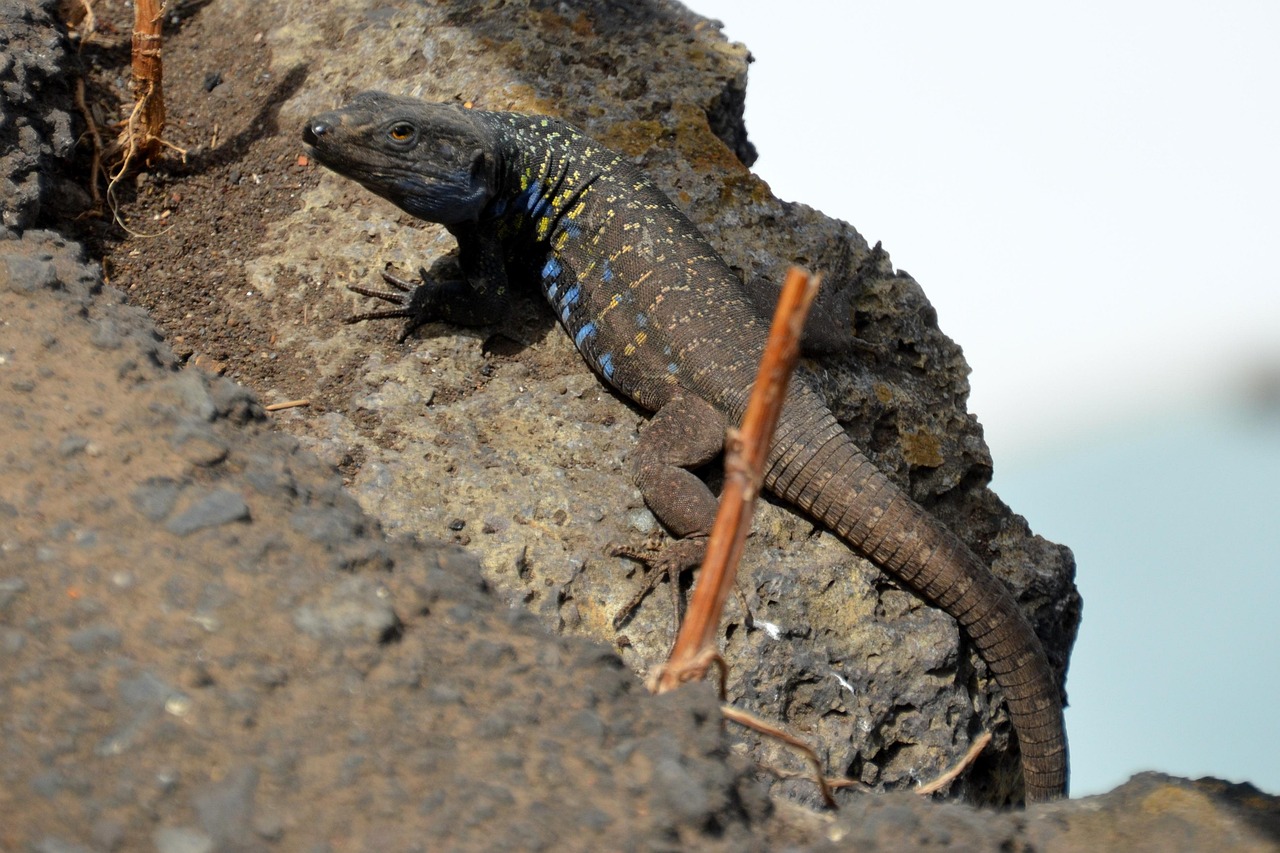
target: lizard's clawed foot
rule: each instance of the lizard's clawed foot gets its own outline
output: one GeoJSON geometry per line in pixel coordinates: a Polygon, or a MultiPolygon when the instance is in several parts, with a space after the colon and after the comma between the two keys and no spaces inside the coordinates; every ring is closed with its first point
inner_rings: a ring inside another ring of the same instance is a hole
{"type": "Polygon", "coordinates": [[[618,628],[632,615],[647,596],[665,579],[669,579],[672,595],[674,620],[677,627],[682,617],[682,606],[679,579],[685,571],[700,565],[706,548],[707,540],[705,536],[694,536],[674,541],[660,547],[650,546],[615,546],[611,552],[614,556],[622,556],[641,563],[649,569],[643,585],[613,619],[614,629],[618,628]]]}
{"type": "Polygon", "coordinates": [[[343,323],[350,324],[371,320],[392,319],[406,319],[410,321],[399,337],[398,342],[403,343],[415,330],[429,321],[429,308],[435,289],[426,285],[427,273],[426,268],[419,268],[420,282],[415,282],[401,278],[386,270],[381,271],[382,279],[395,290],[379,290],[358,285],[348,285],[347,289],[356,293],[388,302],[399,307],[355,314],[346,318],[343,323]]]}

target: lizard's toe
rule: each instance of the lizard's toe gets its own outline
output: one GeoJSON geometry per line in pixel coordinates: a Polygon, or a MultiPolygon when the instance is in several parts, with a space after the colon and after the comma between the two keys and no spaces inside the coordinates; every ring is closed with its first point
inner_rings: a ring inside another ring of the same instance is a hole
{"type": "Polygon", "coordinates": [[[679,581],[682,573],[701,564],[707,541],[705,537],[690,537],[659,546],[650,543],[642,546],[616,545],[611,550],[611,554],[634,560],[647,567],[648,571],[642,586],[614,617],[613,624],[615,628],[619,627],[635,612],[646,597],[666,578],[672,582],[674,614],[677,624],[681,615],[679,581]]]}

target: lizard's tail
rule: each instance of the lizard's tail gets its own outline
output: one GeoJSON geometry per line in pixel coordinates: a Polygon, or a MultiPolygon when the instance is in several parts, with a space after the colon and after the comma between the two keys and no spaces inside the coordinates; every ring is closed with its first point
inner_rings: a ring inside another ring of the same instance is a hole
{"type": "Polygon", "coordinates": [[[829,412],[819,405],[805,406],[807,396],[793,399],[775,437],[765,481],[769,488],[835,530],[852,547],[956,619],[993,673],[1005,699],[1020,746],[1027,802],[1043,801],[1065,796],[1067,789],[1067,744],[1060,691],[1039,640],[1006,589],[962,542],[940,522],[916,504],[858,450],[829,412]]]}

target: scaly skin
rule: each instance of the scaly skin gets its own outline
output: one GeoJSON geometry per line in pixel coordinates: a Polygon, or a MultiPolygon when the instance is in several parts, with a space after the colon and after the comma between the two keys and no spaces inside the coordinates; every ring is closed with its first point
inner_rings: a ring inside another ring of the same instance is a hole
{"type": "MultiPolygon", "coordinates": [[[[496,322],[507,305],[508,268],[528,267],[540,280],[544,294],[587,363],[611,386],[655,415],[636,448],[635,476],[649,506],[677,539],[663,564],[671,571],[699,562],[716,503],[706,485],[687,470],[714,457],[722,447],[726,425],[740,423],[767,333],[738,280],[691,222],[639,171],[622,157],[561,122],[544,117],[477,111],[369,91],[341,109],[311,118],[302,133],[322,163],[422,219],[444,224],[458,240],[462,280],[421,285],[403,309],[373,314],[476,326],[496,322]]],[[[1027,801],[1042,801],[1066,795],[1067,747],[1059,688],[1039,641],[1007,590],[956,536],[904,494],[858,450],[813,391],[794,380],[768,460],[766,487],[836,531],[847,544],[958,620],[1001,686],[1021,748],[1027,801]]]]}

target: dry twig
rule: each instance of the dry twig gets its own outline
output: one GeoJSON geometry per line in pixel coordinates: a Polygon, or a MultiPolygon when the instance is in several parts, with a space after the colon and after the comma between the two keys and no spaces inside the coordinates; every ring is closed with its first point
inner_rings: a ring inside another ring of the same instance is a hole
{"type": "Polygon", "coordinates": [[[305,407],[310,405],[310,398],[303,398],[288,401],[284,401],[277,403],[264,406],[264,411],[271,412],[297,407],[305,407]]]}
{"type": "Polygon", "coordinates": [[[783,742],[801,752],[814,768],[815,776],[824,800],[830,808],[837,808],[831,786],[824,774],[822,764],[816,752],[808,744],[781,728],[765,721],[749,713],[723,703],[720,710],[727,719],[783,742]]]}
{"type": "MultiPolygon", "coordinates": [[[[186,151],[163,138],[166,119],[162,82],[162,24],[165,5],[161,0],[136,0],[134,30],[132,36],[132,71],[131,86],[135,102],[127,118],[114,126],[121,128],[117,139],[105,142],[84,95],[84,83],[82,79],[76,83],[76,104],[85,120],[93,147],[90,183],[90,192],[96,208],[101,209],[101,196],[98,190],[99,176],[105,171],[109,173],[106,196],[115,221],[131,233],[135,233],[120,218],[114,190],[139,159],[148,167],[166,149],[176,151],[185,161],[186,151]]],[[[90,0],[66,4],[63,11],[69,28],[78,29],[80,48],[94,35],[96,23],[90,0]]]]}
{"type": "Polygon", "coordinates": [[[951,768],[932,781],[916,789],[916,793],[923,795],[928,795],[940,790],[948,785],[973,763],[993,738],[989,732],[984,732],[980,737],[976,739],[964,756],[951,768]]]}
{"type": "Polygon", "coordinates": [[[131,87],[136,102],[118,143],[125,154],[121,174],[133,157],[140,156],[148,166],[167,144],[162,137],[166,119],[162,82],[162,27],[164,3],[159,0],[135,0],[135,18],[132,39],[132,74],[131,87]]]}
{"type": "MultiPolygon", "coordinates": [[[[769,337],[741,429],[730,429],[726,442],[725,484],[689,608],[668,661],[654,672],[649,685],[654,692],[666,692],[686,682],[703,678],[710,664],[717,663],[720,673],[720,696],[724,698],[727,670],[715,646],[722,614],[750,528],[755,504],[763,482],[764,466],[799,352],[802,327],[818,288],[819,279],[794,266],[788,273],[772,322],[769,337]]],[[[721,712],[728,719],[799,749],[815,767],[815,776],[825,802],[834,809],[837,805],[817,753],[799,738],[748,713],[724,704],[721,712]]]]}
{"type": "Polygon", "coordinates": [[[757,378],[740,430],[730,430],[726,445],[726,478],[715,520],[689,608],[667,662],[656,674],[656,692],[665,692],[687,681],[704,677],[708,663],[704,650],[714,649],[724,605],[733,583],[763,478],[764,463],[785,398],[790,375],[798,358],[802,326],[817,290],[818,279],[793,266],[784,283],[757,378]]]}

